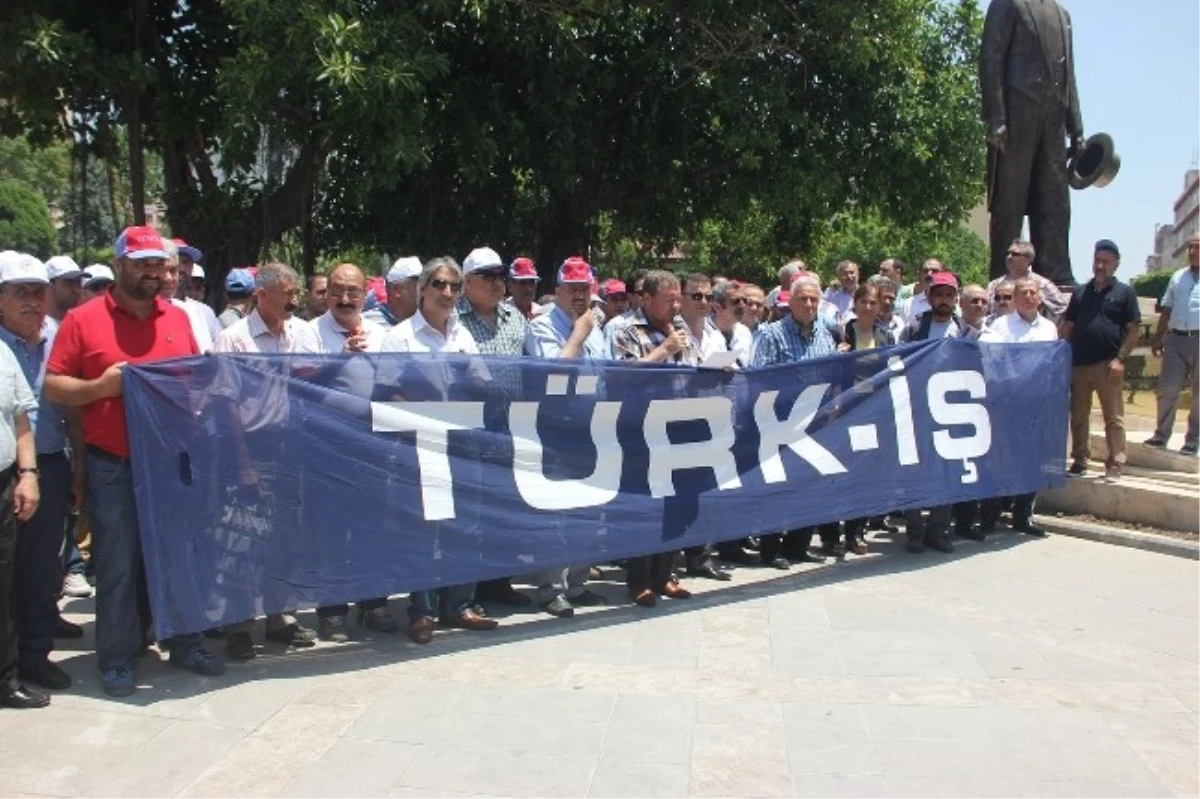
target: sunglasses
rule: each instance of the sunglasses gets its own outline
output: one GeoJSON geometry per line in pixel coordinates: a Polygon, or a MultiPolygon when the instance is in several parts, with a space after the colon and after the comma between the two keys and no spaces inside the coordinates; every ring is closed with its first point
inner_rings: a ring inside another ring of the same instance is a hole
{"type": "Polygon", "coordinates": [[[505,275],[504,270],[497,270],[495,271],[478,271],[472,274],[476,276],[492,282],[498,281],[503,279],[505,275]]]}
{"type": "Polygon", "coordinates": [[[758,301],[740,297],[738,297],[733,299],[733,305],[745,305],[751,307],[761,307],[763,303],[758,301]]]}
{"type": "Polygon", "coordinates": [[[714,297],[713,293],[694,292],[689,295],[692,300],[696,302],[712,302],[714,297]]]}
{"type": "Polygon", "coordinates": [[[443,279],[434,279],[429,282],[429,286],[436,291],[441,292],[448,288],[454,293],[459,293],[463,285],[461,281],[451,281],[443,279]]]}

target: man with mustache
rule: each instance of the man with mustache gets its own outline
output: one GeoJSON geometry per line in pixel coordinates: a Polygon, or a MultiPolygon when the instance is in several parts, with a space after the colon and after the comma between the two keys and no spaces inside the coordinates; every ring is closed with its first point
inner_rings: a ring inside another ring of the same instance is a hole
{"type": "MultiPolygon", "coordinates": [[[[255,307],[247,316],[233,323],[218,336],[214,346],[215,353],[290,353],[315,349],[314,333],[310,325],[294,316],[299,308],[300,277],[289,265],[270,262],[259,269],[254,293],[255,307]]],[[[316,632],[302,626],[292,613],[268,615],[266,623],[266,639],[297,647],[310,647],[315,644],[316,632]]],[[[231,659],[244,660],[256,657],[251,634],[253,623],[252,619],[225,627],[227,654],[231,659]]],[[[242,425],[249,433],[256,425],[255,413],[242,425]]]]}
{"type": "MultiPolygon", "coordinates": [[[[136,690],[135,658],[142,642],[137,590],[142,563],[139,526],[134,497],[130,452],[122,395],[122,372],[125,365],[200,354],[186,313],[160,297],[168,258],[161,235],[151,227],[130,227],[119,236],[114,246],[115,282],[106,294],[69,312],[61,324],[46,366],[45,395],[49,401],[82,409],[86,450],[87,496],[97,582],[96,617],[96,649],[105,692],[112,696],[128,696],[136,690]]],[[[170,664],[208,676],[225,673],[224,663],[201,648],[201,635],[188,633],[158,644],[170,653],[170,664]]]]}

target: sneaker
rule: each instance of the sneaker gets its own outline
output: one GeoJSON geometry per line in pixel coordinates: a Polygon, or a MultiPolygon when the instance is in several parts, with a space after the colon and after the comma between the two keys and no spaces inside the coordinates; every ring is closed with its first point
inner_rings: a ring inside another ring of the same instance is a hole
{"type": "Polygon", "coordinates": [[[1188,442],[1183,445],[1180,451],[1182,455],[1197,456],[1198,452],[1198,446],[1197,442],[1188,442]]]}
{"type": "Polygon", "coordinates": [[[91,598],[95,592],[83,574],[71,573],[66,575],[63,582],[62,593],[64,597],[81,598],[91,598]]]}
{"type": "Polygon", "coordinates": [[[124,697],[132,695],[137,690],[132,668],[119,666],[107,669],[102,676],[102,682],[105,693],[114,697],[124,697]]]}
{"type": "Polygon", "coordinates": [[[1167,442],[1166,438],[1161,436],[1156,433],[1150,438],[1145,441],[1143,445],[1156,448],[1162,448],[1166,446],[1167,442]]]}
{"type": "Polygon", "coordinates": [[[201,647],[197,646],[189,650],[184,655],[178,655],[173,651],[170,656],[169,661],[173,666],[191,671],[204,676],[217,676],[225,673],[226,669],[224,662],[218,657],[209,653],[201,647]]]}
{"type": "Polygon", "coordinates": [[[574,609],[569,601],[563,595],[558,595],[549,601],[541,604],[542,609],[549,614],[561,618],[568,618],[574,616],[574,609]]]}
{"type": "Polygon", "coordinates": [[[324,617],[319,618],[318,629],[318,634],[321,640],[337,643],[345,643],[349,641],[349,637],[345,629],[345,617],[340,615],[324,617]]]}
{"type": "Polygon", "coordinates": [[[1067,470],[1066,475],[1069,477],[1081,477],[1087,474],[1087,466],[1083,463],[1075,463],[1067,470]]]}

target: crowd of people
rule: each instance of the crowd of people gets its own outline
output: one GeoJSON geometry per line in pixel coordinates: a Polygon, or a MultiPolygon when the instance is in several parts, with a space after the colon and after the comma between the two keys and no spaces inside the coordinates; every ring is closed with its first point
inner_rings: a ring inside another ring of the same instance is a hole
{"type": "MultiPolygon", "coordinates": [[[[539,272],[528,257],[506,262],[490,247],[475,248],[460,264],[452,257],[398,259],[381,280],[368,280],[358,265],[344,263],[307,280],[282,262],[228,272],[220,316],[203,299],[210,295],[199,249],[145,227],[132,227],[115,241],[113,265],[81,268],[65,255],[46,261],[8,250],[0,257],[0,393],[0,706],[24,708],[46,706],[50,697],[26,684],[63,691],[72,678],[49,658],[55,638],[83,636],[80,628],[61,619],[57,600],[93,594],[86,572],[94,575],[96,652],[105,692],[118,698],[135,692],[137,658],[153,644],[122,394],[122,371],[125,365],[202,353],[349,353],[424,352],[652,362],[696,366],[719,352],[732,352],[738,368],[756,368],[951,336],[1007,345],[1067,339],[1073,347],[1070,475],[1086,472],[1091,394],[1099,393],[1108,444],[1107,478],[1119,480],[1125,459],[1122,393],[1124,362],[1137,342],[1140,316],[1134,291],[1114,277],[1121,258],[1113,241],[1096,243],[1092,278],[1069,295],[1031,269],[1037,256],[1029,242],[1013,241],[1007,252],[1008,273],[987,284],[960,286],[957,276],[935,257],[923,262],[913,282],[905,284],[906,264],[889,257],[865,281],[853,261],[838,263],[836,281],[828,287],[799,259],[783,265],[771,289],[724,277],[653,270],[601,281],[587,260],[573,256],[559,266],[553,291],[538,298],[539,272]],[[91,539],[86,565],[77,545],[75,518],[85,510],[91,539]]],[[[630,601],[644,607],[690,597],[680,578],[728,580],[733,563],[787,569],[794,563],[867,552],[866,529],[898,531],[891,516],[845,520],[758,537],[631,558],[622,563],[630,601]]],[[[557,618],[606,600],[587,586],[595,567],[581,564],[529,575],[533,596],[515,588],[510,578],[412,593],[406,631],[416,643],[430,643],[438,627],[494,630],[488,604],[538,608],[557,618]]],[[[1193,403],[1183,452],[1196,454],[1196,338],[1200,333],[1196,236],[1189,241],[1190,266],[1175,274],[1164,298],[1154,352],[1166,352],[1155,446],[1166,444],[1183,381],[1191,380],[1193,403]]],[[[978,540],[995,531],[1006,507],[1014,530],[1044,536],[1033,520],[1034,494],[904,511],[908,552],[953,551],[952,536],[978,540]]],[[[349,640],[348,604],[317,608],[317,630],[305,628],[293,611],[272,615],[265,622],[265,637],[295,647],[349,640]]],[[[209,676],[225,672],[224,659],[209,652],[199,632],[156,643],[172,665],[209,676]]],[[[361,627],[388,634],[402,630],[383,596],[354,602],[361,627]]],[[[226,656],[241,661],[255,656],[252,618],[211,633],[225,637],[226,656]]]]}

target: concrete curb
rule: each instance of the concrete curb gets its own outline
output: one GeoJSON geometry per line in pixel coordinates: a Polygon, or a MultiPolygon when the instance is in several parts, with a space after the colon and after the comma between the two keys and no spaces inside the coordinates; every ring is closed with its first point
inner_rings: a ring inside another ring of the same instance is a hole
{"type": "Polygon", "coordinates": [[[1103,543],[1148,551],[1200,561],[1200,543],[1132,530],[1111,527],[1089,522],[1083,522],[1042,515],[1035,515],[1036,522],[1048,532],[1091,540],[1103,543]]]}

